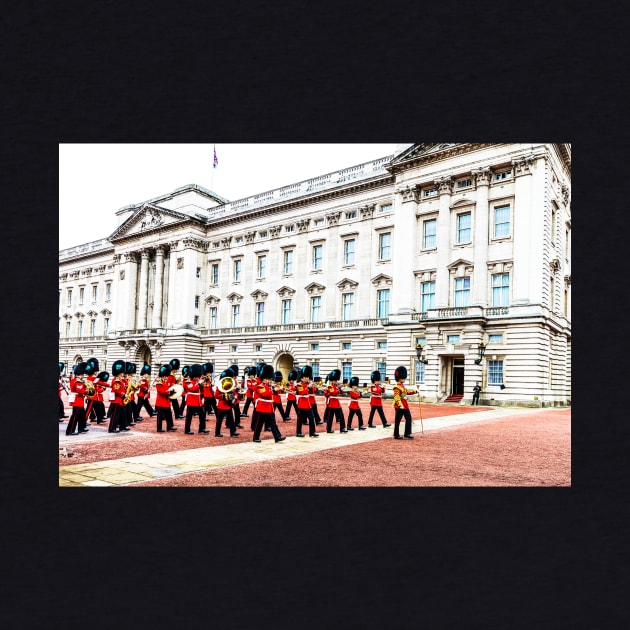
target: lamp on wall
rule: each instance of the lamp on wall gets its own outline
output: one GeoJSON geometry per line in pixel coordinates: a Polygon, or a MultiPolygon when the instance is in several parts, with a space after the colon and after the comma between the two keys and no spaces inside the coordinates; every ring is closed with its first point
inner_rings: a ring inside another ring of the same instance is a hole
{"type": "Polygon", "coordinates": [[[424,364],[428,364],[428,360],[424,359],[422,359],[422,355],[424,348],[424,347],[421,343],[417,343],[419,344],[416,344],[416,353],[418,361],[424,363],[424,364]]]}
{"type": "Polygon", "coordinates": [[[480,365],[484,356],[486,348],[485,344],[482,342],[478,345],[479,358],[474,361],[475,364],[480,365]]]}

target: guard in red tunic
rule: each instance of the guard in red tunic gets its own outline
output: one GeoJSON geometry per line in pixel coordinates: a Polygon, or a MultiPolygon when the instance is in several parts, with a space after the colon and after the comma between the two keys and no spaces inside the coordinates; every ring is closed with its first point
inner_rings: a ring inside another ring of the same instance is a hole
{"type": "Polygon", "coordinates": [[[206,416],[201,399],[201,391],[202,387],[200,380],[203,370],[201,364],[194,364],[189,367],[188,374],[189,378],[184,381],[184,387],[186,394],[186,410],[185,433],[190,435],[195,433],[191,429],[192,416],[196,414],[199,418],[199,425],[198,432],[205,434],[211,433],[206,428],[206,416]]]}
{"type": "Polygon", "coordinates": [[[374,414],[378,413],[382,423],[383,427],[388,427],[392,425],[386,421],[386,420],[382,406],[382,396],[386,390],[381,384],[382,377],[379,371],[376,370],[371,373],[371,379],[372,385],[369,390],[371,395],[370,400],[370,413],[368,419],[368,427],[372,428],[376,428],[373,422],[374,414]]]}
{"type": "Polygon", "coordinates": [[[330,383],[324,391],[327,403],[328,410],[327,421],[327,433],[334,433],[334,430],[332,429],[333,419],[336,419],[340,424],[340,433],[347,433],[345,426],[345,418],[339,400],[342,392],[338,385],[338,382],[341,376],[341,371],[335,368],[329,375],[329,379],[330,383]]]}
{"type": "Polygon", "coordinates": [[[395,439],[404,439],[400,435],[399,431],[400,423],[403,417],[405,418],[405,427],[404,438],[413,439],[412,430],[412,419],[407,400],[407,396],[416,394],[416,390],[407,389],[404,384],[404,381],[407,377],[407,370],[403,365],[396,369],[395,374],[396,384],[394,387],[394,399],[393,406],[395,409],[395,422],[394,435],[395,439]]]}
{"type": "Polygon", "coordinates": [[[213,383],[212,376],[214,367],[213,363],[208,362],[202,365],[203,372],[202,383],[202,390],[204,409],[206,416],[213,414],[216,416],[217,407],[216,406],[216,399],[214,398],[213,383]]]}
{"type": "Polygon", "coordinates": [[[93,420],[97,420],[97,416],[95,407],[96,397],[96,389],[95,385],[97,378],[97,373],[99,370],[98,358],[92,357],[86,360],[85,379],[94,385],[93,386],[95,390],[95,395],[86,395],[86,416],[88,423],[93,420]]]}
{"type": "Polygon", "coordinates": [[[285,415],[286,421],[291,421],[290,412],[292,408],[295,409],[296,417],[298,412],[297,409],[297,401],[295,393],[296,386],[295,382],[298,376],[296,370],[291,370],[288,375],[288,382],[286,386],[287,394],[287,403],[285,409],[285,415]]]}
{"type": "Polygon", "coordinates": [[[273,403],[275,411],[279,411],[282,421],[286,422],[288,421],[285,414],[285,411],[282,406],[281,399],[281,395],[283,391],[281,384],[283,380],[283,374],[279,371],[273,372],[273,380],[276,385],[272,385],[274,394],[273,399],[273,403]]]}
{"type": "Polygon", "coordinates": [[[255,394],[255,405],[257,421],[253,438],[254,442],[261,443],[260,435],[264,425],[268,425],[274,437],[276,443],[287,439],[282,436],[278,428],[275,417],[273,398],[274,394],[271,380],[274,375],[273,367],[270,365],[264,365],[261,372],[262,382],[257,388],[255,394]]]}
{"type": "Polygon", "coordinates": [[[354,415],[357,415],[359,424],[359,430],[367,430],[363,425],[363,419],[361,410],[358,402],[361,397],[361,393],[359,389],[359,377],[351,377],[349,383],[350,388],[349,397],[350,395],[349,411],[347,429],[350,431],[354,430],[351,425],[354,415]]]}
{"type": "Polygon", "coordinates": [[[296,384],[296,393],[298,413],[297,419],[296,434],[297,437],[304,437],[301,426],[309,424],[309,437],[318,437],[315,426],[315,419],[311,403],[311,396],[314,396],[316,389],[311,383],[312,373],[312,366],[306,365],[298,371],[298,377],[301,381],[296,384]]]}
{"type": "Polygon", "coordinates": [[[85,373],[87,366],[87,362],[81,362],[74,366],[74,377],[70,382],[70,390],[69,401],[72,407],[72,412],[66,430],[66,435],[75,435],[89,431],[86,427],[87,423],[87,419],[85,411],[85,396],[87,392],[85,373]]]}
{"type": "Polygon", "coordinates": [[[312,384],[311,389],[311,393],[309,399],[310,404],[314,419],[316,425],[320,425],[324,423],[320,417],[318,411],[317,402],[315,397],[315,393],[319,390],[314,384],[312,384]]]}
{"type": "MultiPolygon", "coordinates": [[[[169,385],[180,384],[181,382],[181,377],[177,373],[180,367],[180,363],[179,359],[175,358],[169,362],[171,367],[171,373],[168,377],[169,381],[169,385]]],[[[171,402],[175,418],[179,419],[184,418],[182,411],[176,397],[169,400],[171,402]]]]}
{"type": "MultiPolygon", "coordinates": [[[[251,368],[247,383],[248,393],[251,387],[252,399],[253,403],[255,400],[255,393],[258,387],[262,382],[261,373],[262,375],[262,367],[266,364],[263,362],[257,364],[256,368],[251,368]]],[[[254,404],[250,425],[251,430],[254,431],[256,427],[257,420],[256,416],[257,412],[254,404]]]]}
{"type": "Polygon", "coordinates": [[[239,374],[239,368],[237,364],[232,364],[229,369],[231,369],[234,375],[235,386],[232,392],[232,402],[235,427],[238,428],[244,428],[240,421],[241,416],[240,403],[243,388],[239,386],[238,378],[239,374]]]}
{"type": "Polygon", "coordinates": [[[124,408],[124,399],[127,387],[127,383],[124,374],[126,367],[126,362],[123,360],[116,360],[112,366],[112,371],[113,379],[111,385],[111,389],[114,399],[110,405],[110,420],[108,428],[108,433],[117,433],[121,431],[130,431],[129,427],[127,426],[124,408]]]}
{"type": "Polygon", "coordinates": [[[256,368],[252,366],[244,367],[244,376],[247,377],[245,381],[245,386],[246,390],[245,394],[246,398],[245,404],[241,413],[241,417],[248,417],[248,410],[253,402],[254,395],[254,391],[258,384],[258,380],[256,377],[256,368]]]}
{"type": "Polygon", "coordinates": [[[166,432],[162,427],[165,421],[167,431],[175,431],[178,429],[174,426],[171,408],[171,400],[169,397],[173,392],[169,377],[171,373],[171,368],[170,364],[165,364],[160,367],[159,371],[159,375],[155,385],[156,390],[157,432],[166,432]]]}
{"type": "Polygon", "coordinates": [[[234,418],[233,396],[232,391],[226,392],[221,390],[220,385],[223,379],[227,377],[234,379],[234,372],[229,367],[220,374],[220,381],[215,391],[215,399],[217,399],[217,420],[215,428],[215,437],[224,437],[221,433],[221,427],[224,419],[232,437],[236,437],[240,435],[236,430],[234,418]]]}
{"type": "Polygon", "coordinates": [[[136,409],[137,414],[135,419],[136,423],[144,420],[140,415],[143,408],[146,410],[150,417],[155,415],[155,412],[150,403],[151,371],[151,366],[147,364],[144,364],[140,372],[139,388],[137,394],[138,399],[136,409]]]}
{"type": "Polygon", "coordinates": [[[104,391],[112,386],[108,382],[110,376],[107,371],[101,371],[96,376],[94,383],[96,394],[93,400],[93,408],[95,412],[97,424],[102,424],[106,422],[106,413],[104,403],[104,391]]]}

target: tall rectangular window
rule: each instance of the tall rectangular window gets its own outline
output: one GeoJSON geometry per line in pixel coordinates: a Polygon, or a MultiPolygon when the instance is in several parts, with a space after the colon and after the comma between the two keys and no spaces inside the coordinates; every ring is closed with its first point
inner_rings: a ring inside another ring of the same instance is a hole
{"type": "Polygon", "coordinates": [[[291,324],[291,319],[292,299],[283,299],[282,302],[282,324],[291,324]]]}
{"type": "Polygon", "coordinates": [[[391,232],[379,234],[379,260],[389,260],[391,257],[391,232]]]}
{"type": "Polygon", "coordinates": [[[550,279],[550,293],[549,302],[550,306],[549,307],[551,311],[554,311],[555,305],[555,280],[553,276],[551,276],[550,279]]]}
{"type": "Polygon", "coordinates": [[[384,289],[382,290],[378,290],[377,295],[377,317],[382,318],[388,317],[389,313],[389,309],[390,289],[384,289]]]}
{"type": "Polygon", "coordinates": [[[293,250],[289,250],[284,252],[284,274],[293,274],[293,250]]]}
{"type": "Polygon", "coordinates": [[[259,255],[257,261],[257,276],[260,280],[260,278],[265,278],[266,276],[266,256],[264,255],[259,255]]]}
{"type": "Polygon", "coordinates": [[[92,302],[95,303],[97,302],[98,288],[98,286],[97,285],[93,285],[92,288],[92,302]]]}
{"type": "Polygon", "coordinates": [[[464,307],[469,306],[470,300],[470,277],[465,277],[461,278],[455,278],[455,307],[464,307]]]}
{"type": "Polygon", "coordinates": [[[195,315],[193,319],[193,325],[198,326],[199,324],[199,316],[197,315],[195,315]]]}
{"type": "Polygon", "coordinates": [[[320,366],[318,361],[315,361],[311,363],[311,365],[313,378],[312,380],[316,382],[320,379],[320,366]]]}
{"type": "Polygon", "coordinates": [[[70,337],[71,329],[71,322],[67,321],[69,322],[66,322],[66,337],[70,337]]]}
{"type": "Polygon", "coordinates": [[[90,324],[90,336],[94,337],[95,335],[96,337],[96,319],[91,319],[90,324]]]}
{"type": "Polygon", "coordinates": [[[83,305],[84,303],[84,295],[85,291],[83,287],[82,286],[79,290],[79,305],[83,305]]]}
{"type": "Polygon", "coordinates": [[[72,306],[72,289],[67,289],[67,306],[70,307],[72,306]]]}
{"type": "Polygon", "coordinates": [[[353,311],[354,293],[347,293],[342,295],[342,320],[351,320],[353,316],[353,311]]]}
{"type": "Polygon", "coordinates": [[[83,322],[82,320],[78,320],[78,326],[77,335],[78,337],[82,337],[83,335],[83,322]]]}
{"type": "Polygon", "coordinates": [[[109,333],[109,328],[110,320],[109,318],[105,318],[104,321],[104,335],[108,335],[109,333]]]}
{"type": "Polygon", "coordinates": [[[216,329],[217,327],[217,307],[210,307],[209,312],[209,316],[210,318],[209,323],[210,329],[216,329]]]}
{"type": "Polygon", "coordinates": [[[263,302],[257,302],[256,305],[256,325],[259,326],[263,326],[264,324],[264,317],[265,303],[263,302]]]}
{"type": "Polygon", "coordinates": [[[385,381],[387,377],[386,373],[387,371],[387,363],[385,362],[377,362],[376,364],[376,368],[380,373],[381,377],[381,381],[385,381]]]}
{"type": "Polygon", "coordinates": [[[492,274],[492,306],[509,306],[509,274],[504,273],[502,274],[492,274]]]}
{"type": "Polygon", "coordinates": [[[436,233],[437,219],[431,219],[423,222],[423,249],[432,249],[436,247],[436,233]]]}
{"type": "Polygon", "coordinates": [[[355,239],[349,239],[344,241],[344,265],[355,265],[355,239]]]}
{"type": "Polygon", "coordinates": [[[239,258],[239,260],[234,260],[234,282],[240,282],[241,278],[241,274],[242,262],[239,258]]]}
{"type": "Polygon", "coordinates": [[[497,238],[509,236],[510,232],[510,205],[505,205],[503,206],[494,207],[494,237],[497,238]]]}
{"type": "Polygon", "coordinates": [[[435,294],[435,281],[430,281],[428,282],[423,282],[421,286],[421,312],[427,312],[427,310],[434,308],[435,294]]]}
{"type": "Polygon", "coordinates": [[[416,383],[421,384],[425,383],[426,365],[421,361],[416,361],[416,383]]]}
{"type": "Polygon", "coordinates": [[[311,297],[311,322],[320,322],[321,302],[321,296],[311,297]]]}
{"type": "Polygon", "coordinates": [[[239,325],[240,311],[240,305],[237,304],[232,306],[232,327],[238,327],[239,325]]]}
{"type": "Polygon", "coordinates": [[[214,262],[211,266],[211,278],[210,283],[213,285],[217,285],[219,281],[219,264],[214,262]]]}
{"type": "Polygon", "coordinates": [[[194,305],[195,309],[198,309],[200,304],[200,296],[196,295],[194,299],[194,305]]]}
{"type": "Polygon", "coordinates": [[[551,213],[551,243],[555,245],[556,235],[556,221],[557,213],[555,208],[552,208],[551,213]]]}
{"type": "Polygon", "coordinates": [[[503,360],[488,360],[488,385],[499,385],[503,383],[503,360]]]}
{"type": "Polygon", "coordinates": [[[471,213],[467,213],[463,214],[457,215],[457,237],[456,241],[458,244],[467,243],[471,241],[471,213]]]}
{"type": "Polygon", "coordinates": [[[349,381],[352,375],[352,363],[353,362],[350,361],[346,362],[342,362],[342,381],[349,381]]]}
{"type": "Polygon", "coordinates": [[[196,278],[200,278],[201,276],[201,269],[202,268],[198,267],[196,269],[196,278]]]}
{"type": "Polygon", "coordinates": [[[312,257],[313,270],[318,270],[322,269],[323,259],[323,245],[314,245],[313,248],[313,259],[312,257]]]}
{"type": "Polygon", "coordinates": [[[106,283],[105,287],[106,293],[105,297],[106,301],[110,301],[111,299],[111,281],[110,283],[106,283]]]}

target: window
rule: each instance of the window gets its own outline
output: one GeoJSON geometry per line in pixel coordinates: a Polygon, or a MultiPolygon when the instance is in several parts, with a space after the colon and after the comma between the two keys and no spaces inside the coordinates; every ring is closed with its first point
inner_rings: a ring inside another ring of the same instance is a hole
{"type": "Polygon", "coordinates": [[[242,260],[238,259],[240,260],[234,260],[234,282],[240,282],[241,276],[242,260]]]}
{"type": "Polygon", "coordinates": [[[104,321],[104,335],[110,334],[109,333],[109,326],[110,320],[109,318],[105,318],[104,321]]]}
{"type": "Polygon", "coordinates": [[[200,278],[201,276],[201,269],[202,268],[198,267],[196,269],[196,278],[200,278]]]}
{"type": "Polygon", "coordinates": [[[283,299],[282,302],[282,324],[290,324],[291,320],[292,300],[290,299],[283,299]]]}
{"type": "Polygon", "coordinates": [[[311,297],[311,322],[320,322],[321,300],[321,296],[311,297]]]}
{"type": "Polygon", "coordinates": [[[437,221],[438,220],[434,219],[423,221],[423,249],[432,249],[436,247],[436,231],[437,221]]]}
{"type": "Polygon", "coordinates": [[[66,322],[66,337],[70,337],[71,327],[71,322],[67,321],[69,322],[66,322]]]}
{"type": "Polygon", "coordinates": [[[284,252],[284,274],[293,274],[293,254],[294,254],[293,250],[289,250],[284,252]]]}
{"type": "MultiPolygon", "coordinates": [[[[218,285],[219,279],[219,264],[214,262],[211,266],[211,277],[210,281],[211,285],[218,285]]],[[[236,268],[235,270],[235,276],[236,274],[236,268]]]]}
{"type": "Polygon", "coordinates": [[[95,335],[96,337],[96,319],[91,319],[90,324],[90,336],[94,337],[95,335]]]}
{"type": "Polygon", "coordinates": [[[488,360],[488,385],[499,385],[503,383],[503,360],[488,360]]]}
{"type": "Polygon", "coordinates": [[[416,361],[416,384],[421,384],[425,383],[426,365],[421,361],[416,361]]]}
{"type": "Polygon", "coordinates": [[[448,334],[447,337],[447,343],[460,343],[460,335],[458,334],[448,334]]]}
{"type": "Polygon", "coordinates": [[[77,331],[77,335],[78,337],[82,337],[83,335],[83,321],[79,319],[78,324],[77,331]]]}
{"type": "Polygon", "coordinates": [[[352,375],[352,362],[350,361],[348,362],[342,362],[342,381],[348,382],[352,375]]]}
{"type": "Polygon", "coordinates": [[[106,283],[105,288],[106,292],[106,296],[105,297],[106,301],[110,301],[111,299],[111,281],[110,283],[106,283]]]}
{"type": "Polygon", "coordinates": [[[387,341],[378,341],[377,344],[377,348],[380,349],[387,349],[387,341]]]}
{"type": "Polygon", "coordinates": [[[510,205],[502,205],[494,208],[494,237],[497,238],[509,236],[510,232],[510,205]]]}
{"type": "Polygon", "coordinates": [[[435,281],[430,281],[428,282],[423,282],[421,285],[421,312],[427,312],[427,310],[434,308],[435,292],[435,281]]]}
{"type": "Polygon", "coordinates": [[[238,350],[238,346],[236,345],[232,345],[231,347],[231,351],[232,353],[236,353],[238,350]]]}
{"type": "Polygon", "coordinates": [[[344,265],[355,265],[355,239],[349,239],[344,241],[344,265]]]}
{"type": "Polygon", "coordinates": [[[503,341],[503,334],[490,334],[488,339],[488,343],[502,343],[503,341]]]}
{"type": "Polygon", "coordinates": [[[497,172],[494,177],[495,181],[500,180],[502,180],[510,177],[511,175],[511,170],[504,170],[506,171],[497,172]]]}
{"type": "Polygon", "coordinates": [[[311,343],[310,346],[311,351],[318,351],[319,349],[319,343],[315,342],[317,343],[311,343]]]}
{"type": "Polygon", "coordinates": [[[259,233],[259,237],[262,238],[266,238],[268,236],[268,232],[266,230],[264,231],[260,231],[259,233]]]}
{"type": "Polygon", "coordinates": [[[311,380],[316,381],[320,380],[320,367],[319,362],[312,362],[311,364],[313,379],[311,380]]]}
{"type": "Polygon", "coordinates": [[[313,248],[313,256],[312,258],[313,270],[318,270],[322,269],[323,253],[323,245],[314,245],[313,248]]]}
{"type": "Polygon", "coordinates": [[[200,296],[196,295],[194,301],[194,305],[195,309],[198,309],[200,304],[200,296]]]}
{"type": "Polygon", "coordinates": [[[554,311],[555,305],[555,280],[553,276],[551,276],[550,279],[550,297],[549,301],[550,305],[549,307],[551,311],[554,311]]]}
{"type": "Polygon", "coordinates": [[[351,320],[352,318],[353,307],[354,295],[353,293],[347,293],[342,295],[342,320],[351,320]]]}
{"type": "Polygon", "coordinates": [[[84,289],[82,286],[79,290],[79,305],[83,305],[84,303],[84,289]]]}
{"type": "Polygon", "coordinates": [[[265,303],[263,302],[257,302],[256,305],[256,325],[259,326],[263,326],[264,324],[264,317],[265,303]]]}
{"type": "Polygon", "coordinates": [[[389,260],[391,257],[391,233],[387,232],[379,235],[379,260],[389,260]]]}
{"type": "Polygon", "coordinates": [[[220,241],[215,241],[217,242],[213,242],[213,248],[214,248],[218,249],[220,246],[220,241]]]}
{"type": "Polygon", "coordinates": [[[492,274],[492,306],[509,306],[509,274],[503,273],[505,274],[492,274]]]}
{"type": "Polygon", "coordinates": [[[240,309],[240,305],[237,304],[232,306],[232,327],[238,327],[239,325],[240,309]]]}
{"type": "Polygon", "coordinates": [[[265,278],[266,274],[266,256],[264,255],[259,255],[257,261],[257,275],[258,279],[265,278]]]}
{"type": "Polygon", "coordinates": [[[568,289],[565,289],[564,292],[564,315],[567,316],[568,316],[568,296],[569,294],[568,289]]]}
{"type": "Polygon", "coordinates": [[[294,225],[289,225],[285,226],[285,232],[288,233],[294,232],[294,225]]]}
{"type": "Polygon", "coordinates": [[[387,369],[387,363],[385,362],[377,362],[376,364],[376,368],[380,373],[381,377],[381,381],[385,381],[387,377],[386,375],[387,369]]]}
{"type": "Polygon", "coordinates": [[[556,220],[557,214],[556,209],[552,207],[551,214],[551,241],[552,245],[555,245],[556,235],[556,220]]]}
{"type": "Polygon", "coordinates": [[[193,321],[193,325],[198,326],[199,324],[199,316],[197,315],[195,315],[193,321]]]}
{"type": "Polygon", "coordinates": [[[464,214],[457,215],[457,237],[456,241],[458,244],[465,243],[469,243],[471,240],[471,213],[466,213],[464,214]]]}
{"type": "Polygon", "coordinates": [[[97,302],[98,291],[98,287],[97,285],[93,285],[92,288],[92,302],[95,303],[97,302]]]}
{"type": "Polygon", "coordinates": [[[379,209],[379,212],[383,213],[388,212],[392,210],[392,204],[390,203],[388,204],[382,204],[379,209]]]}
{"type": "Polygon", "coordinates": [[[377,290],[377,317],[381,318],[388,317],[389,313],[389,309],[390,289],[377,290]]]}
{"type": "Polygon", "coordinates": [[[438,191],[437,188],[432,188],[424,191],[424,197],[432,197],[438,195],[438,191]]]}
{"type": "Polygon", "coordinates": [[[210,329],[216,329],[217,327],[217,307],[210,307],[209,312],[210,310],[210,329]]]}
{"type": "Polygon", "coordinates": [[[255,344],[254,347],[255,352],[260,353],[262,352],[262,344],[255,344]]]}
{"type": "Polygon", "coordinates": [[[215,351],[215,346],[208,346],[208,353],[214,353],[215,351]]]}
{"type": "Polygon", "coordinates": [[[352,343],[350,342],[342,342],[342,349],[345,350],[351,350],[352,348],[352,343]]]}
{"type": "Polygon", "coordinates": [[[456,186],[457,189],[467,188],[472,186],[472,179],[470,178],[469,178],[457,181],[456,186]]]}
{"type": "Polygon", "coordinates": [[[314,227],[320,227],[324,225],[324,219],[322,218],[318,218],[314,220],[314,227]]]}
{"type": "Polygon", "coordinates": [[[72,306],[72,289],[68,289],[67,292],[67,306],[70,307],[72,306]]]}
{"type": "Polygon", "coordinates": [[[469,306],[470,300],[470,277],[465,277],[461,278],[455,278],[455,307],[462,307],[469,306]]]}
{"type": "Polygon", "coordinates": [[[352,211],[346,212],[346,219],[353,219],[357,217],[357,213],[355,209],[354,211],[352,211]]]}

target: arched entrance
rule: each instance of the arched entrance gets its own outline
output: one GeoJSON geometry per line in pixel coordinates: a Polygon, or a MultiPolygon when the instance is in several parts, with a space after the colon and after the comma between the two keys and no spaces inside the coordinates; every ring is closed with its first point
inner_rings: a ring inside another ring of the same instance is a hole
{"type": "Polygon", "coordinates": [[[276,361],[276,365],[275,369],[281,372],[285,381],[287,381],[289,372],[293,369],[294,362],[294,358],[291,354],[287,353],[282,353],[277,357],[276,361]]]}

